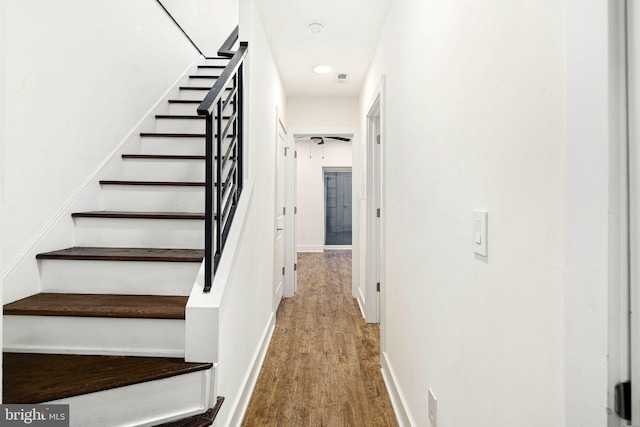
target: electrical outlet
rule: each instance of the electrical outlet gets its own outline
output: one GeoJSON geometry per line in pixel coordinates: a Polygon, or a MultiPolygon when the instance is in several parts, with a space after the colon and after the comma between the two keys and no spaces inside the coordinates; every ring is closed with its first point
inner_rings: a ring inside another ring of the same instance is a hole
{"type": "Polygon", "coordinates": [[[431,389],[428,389],[428,416],[431,426],[432,427],[437,427],[437,401],[431,389]]]}

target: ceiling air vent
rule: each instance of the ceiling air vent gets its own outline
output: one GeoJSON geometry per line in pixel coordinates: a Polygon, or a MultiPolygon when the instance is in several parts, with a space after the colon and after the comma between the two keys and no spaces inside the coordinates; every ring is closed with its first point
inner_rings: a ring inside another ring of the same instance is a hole
{"type": "Polygon", "coordinates": [[[338,73],[336,77],[336,82],[339,83],[345,83],[347,80],[347,74],[345,73],[338,73]]]}

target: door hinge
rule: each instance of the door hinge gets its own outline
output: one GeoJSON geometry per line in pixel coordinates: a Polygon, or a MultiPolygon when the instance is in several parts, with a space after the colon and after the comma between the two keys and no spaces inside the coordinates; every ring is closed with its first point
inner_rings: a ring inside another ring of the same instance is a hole
{"type": "Polygon", "coordinates": [[[282,275],[285,275],[285,267],[282,267],[282,275]]]}
{"type": "Polygon", "coordinates": [[[615,412],[620,418],[631,421],[631,381],[626,382],[618,383],[614,389],[614,394],[615,412]]]}
{"type": "Polygon", "coordinates": [[[377,292],[380,292],[380,282],[377,282],[376,287],[377,292]]]}
{"type": "Polygon", "coordinates": [[[289,147],[284,147],[284,156],[287,156],[288,155],[288,151],[289,147]]]}
{"type": "Polygon", "coordinates": [[[297,263],[294,263],[294,271],[297,271],[297,263]]]}
{"type": "Polygon", "coordinates": [[[294,151],[294,158],[297,158],[297,151],[294,151]]]}
{"type": "Polygon", "coordinates": [[[377,217],[380,218],[381,216],[381,209],[379,208],[377,208],[377,217]]]}
{"type": "Polygon", "coordinates": [[[294,214],[297,214],[297,207],[298,206],[294,207],[294,214]]]}
{"type": "Polygon", "coordinates": [[[286,207],[283,207],[283,215],[286,215],[286,207]]]}
{"type": "Polygon", "coordinates": [[[381,135],[377,135],[376,137],[376,141],[378,145],[381,143],[381,135]]]}

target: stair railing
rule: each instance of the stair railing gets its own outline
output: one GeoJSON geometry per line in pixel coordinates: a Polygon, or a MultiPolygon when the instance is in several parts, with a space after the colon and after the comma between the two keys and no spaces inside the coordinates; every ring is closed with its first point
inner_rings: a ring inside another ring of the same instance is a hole
{"type": "Polygon", "coordinates": [[[206,120],[205,213],[205,272],[204,293],[210,292],[214,276],[221,258],[243,186],[243,81],[244,61],[249,43],[241,42],[237,52],[230,51],[239,36],[237,27],[217,53],[222,56],[232,56],[222,73],[197,109],[198,115],[204,115],[206,120]]]}

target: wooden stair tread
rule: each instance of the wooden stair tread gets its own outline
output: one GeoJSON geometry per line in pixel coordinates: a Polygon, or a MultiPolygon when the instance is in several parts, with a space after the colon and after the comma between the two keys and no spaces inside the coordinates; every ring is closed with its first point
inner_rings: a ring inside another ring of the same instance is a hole
{"type": "MultiPolygon", "coordinates": [[[[180,86],[179,89],[182,90],[194,90],[207,91],[212,89],[212,87],[205,87],[187,86],[180,86]]],[[[225,91],[230,91],[233,89],[231,88],[226,88],[225,91]]]]}
{"type": "Polygon", "coordinates": [[[186,187],[205,187],[205,182],[175,181],[145,181],[123,180],[101,180],[100,183],[102,185],[121,185],[144,186],[163,186],[186,187]]]}
{"type": "MultiPolygon", "coordinates": [[[[155,115],[156,119],[174,119],[179,120],[177,119],[184,120],[184,119],[191,120],[205,120],[207,116],[203,115],[174,115],[166,114],[164,115],[155,115]]],[[[223,115],[223,119],[229,119],[232,117],[228,115],[223,115]]]]}
{"type": "Polygon", "coordinates": [[[20,403],[31,404],[49,401],[141,383],[209,369],[213,366],[208,363],[187,363],[181,359],[146,357],[102,356],[8,353],[3,353],[3,404],[20,403]]]}
{"type": "Polygon", "coordinates": [[[212,425],[224,401],[224,397],[218,395],[214,408],[211,408],[203,414],[197,415],[183,419],[168,423],[162,424],[155,427],[206,427],[212,425]]]}
{"type": "Polygon", "coordinates": [[[124,159],[148,159],[171,160],[206,160],[206,156],[200,155],[165,155],[143,154],[123,154],[122,157],[124,159]]]}
{"type": "Polygon", "coordinates": [[[221,76],[203,75],[189,75],[189,78],[194,79],[216,79],[220,77],[221,76]]]}
{"type": "Polygon", "coordinates": [[[207,117],[203,115],[202,116],[198,115],[171,115],[166,114],[162,115],[156,115],[155,118],[158,119],[178,119],[197,120],[203,120],[207,117]]]}
{"type": "Polygon", "coordinates": [[[131,261],[179,262],[201,262],[204,255],[204,250],[196,249],[176,249],[154,248],[123,248],[101,247],[73,247],[65,249],[44,253],[37,254],[36,259],[78,260],[131,261]]]}
{"type": "Polygon", "coordinates": [[[154,137],[175,138],[204,138],[206,134],[196,133],[171,133],[149,132],[140,133],[140,137],[154,137]]]}
{"type": "Polygon", "coordinates": [[[72,213],[72,217],[77,218],[119,218],[142,219],[177,219],[200,220],[205,220],[205,213],[179,212],[140,212],[118,211],[91,211],[89,212],[80,212],[72,213]]]}
{"type": "Polygon", "coordinates": [[[170,103],[183,104],[201,104],[202,102],[202,100],[186,100],[176,99],[172,99],[167,101],[170,103]]]}
{"type": "MultiPolygon", "coordinates": [[[[171,99],[167,101],[169,102],[167,103],[186,104],[201,104],[202,102],[202,100],[189,100],[175,99],[171,99]]],[[[231,101],[230,103],[235,105],[235,101],[231,101]]]]}
{"type": "Polygon", "coordinates": [[[166,319],[184,319],[186,304],[189,296],[128,295],[89,294],[40,293],[9,304],[4,305],[4,315],[41,316],[97,317],[124,318],[166,319]]]}

